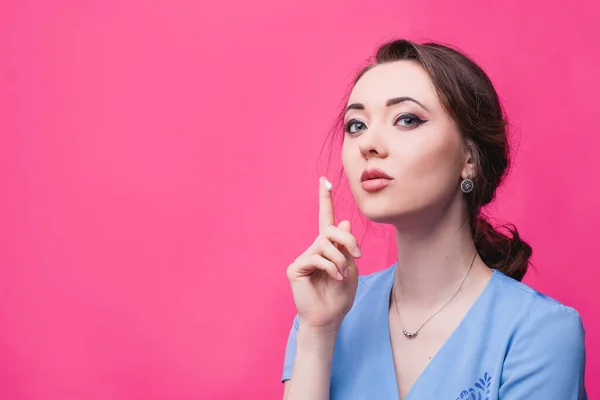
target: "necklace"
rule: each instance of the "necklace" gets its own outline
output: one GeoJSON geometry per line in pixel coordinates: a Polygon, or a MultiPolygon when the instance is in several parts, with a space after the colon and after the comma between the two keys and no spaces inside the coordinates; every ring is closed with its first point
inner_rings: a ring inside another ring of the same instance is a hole
{"type": "MultiPolygon", "coordinates": [[[[404,335],[407,339],[413,339],[417,337],[421,329],[432,319],[446,307],[455,297],[461,289],[465,281],[469,275],[473,266],[477,253],[476,252],[466,274],[460,283],[458,287],[454,293],[446,303],[437,311],[426,320],[417,330],[413,332],[408,332],[405,328],[401,329],[404,335]]],[[[401,325],[404,326],[398,310],[397,303],[395,299],[394,291],[392,290],[394,301],[395,306],[401,325]]]]}

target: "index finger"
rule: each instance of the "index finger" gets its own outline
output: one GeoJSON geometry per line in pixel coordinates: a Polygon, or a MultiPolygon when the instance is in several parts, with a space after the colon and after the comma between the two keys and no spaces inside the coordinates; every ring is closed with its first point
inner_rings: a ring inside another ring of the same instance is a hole
{"type": "Polygon", "coordinates": [[[335,224],[333,209],[332,199],[331,194],[331,184],[325,177],[321,177],[319,181],[319,233],[323,233],[327,227],[331,226],[335,224]]]}

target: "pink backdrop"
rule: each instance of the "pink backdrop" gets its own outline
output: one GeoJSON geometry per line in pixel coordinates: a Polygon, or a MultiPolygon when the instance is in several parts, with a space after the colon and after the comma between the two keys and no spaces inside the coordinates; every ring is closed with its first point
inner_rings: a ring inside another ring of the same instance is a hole
{"type": "MultiPolygon", "coordinates": [[[[598,288],[598,144],[598,7],[588,0],[571,7],[567,2],[507,0],[492,5],[479,1],[386,1],[261,0],[257,2],[140,1],[8,0],[0,5],[0,220],[0,399],[280,399],[282,387],[279,382],[284,347],[294,310],[284,268],[312,241],[316,230],[316,177],[325,169],[318,154],[350,79],[382,40],[405,35],[414,40],[434,39],[456,44],[474,56],[491,74],[512,118],[519,157],[493,211],[503,220],[515,222],[534,247],[536,268],[526,282],[580,311],[587,329],[588,362],[587,382],[590,398],[600,397],[600,336],[598,288]]],[[[394,245],[373,226],[364,240],[364,274],[386,267],[394,259],[394,245]]],[[[353,213],[347,192],[338,198],[341,217],[353,213]]]]}

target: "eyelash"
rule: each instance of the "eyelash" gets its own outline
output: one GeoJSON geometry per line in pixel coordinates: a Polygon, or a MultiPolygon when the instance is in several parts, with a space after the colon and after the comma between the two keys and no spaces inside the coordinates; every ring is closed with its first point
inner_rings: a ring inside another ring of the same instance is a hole
{"type": "MultiPolygon", "coordinates": [[[[395,127],[400,120],[410,119],[415,121],[416,125],[412,127],[406,127],[409,129],[414,129],[419,126],[428,121],[427,120],[423,120],[414,114],[410,113],[405,113],[400,115],[396,118],[394,122],[395,127]]],[[[350,119],[344,126],[344,130],[346,133],[353,134],[360,133],[358,132],[351,132],[350,129],[354,124],[359,123],[366,126],[365,122],[355,119],[350,119]]]]}

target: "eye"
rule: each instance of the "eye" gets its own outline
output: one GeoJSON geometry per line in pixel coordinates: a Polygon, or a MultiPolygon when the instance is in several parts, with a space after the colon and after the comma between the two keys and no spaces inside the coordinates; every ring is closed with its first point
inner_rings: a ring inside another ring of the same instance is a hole
{"type": "Polygon", "coordinates": [[[409,113],[406,113],[401,115],[395,120],[394,125],[399,125],[405,128],[414,128],[428,121],[424,120],[413,114],[409,113]]]}
{"type": "Polygon", "coordinates": [[[357,133],[365,129],[366,129],[366,124],[360,120],[352,119],[345,124],[344,128],[345,132],[350,133],[357,133]]]}

